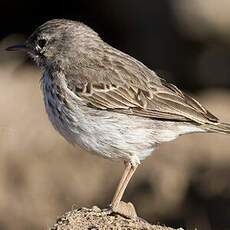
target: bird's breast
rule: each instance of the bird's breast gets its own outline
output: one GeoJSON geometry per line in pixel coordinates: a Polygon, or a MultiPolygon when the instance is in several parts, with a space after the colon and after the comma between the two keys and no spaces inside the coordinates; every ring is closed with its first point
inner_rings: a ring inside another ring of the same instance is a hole
{"type": "Polygon", "coordinates": [[[65,85],[60,81],[56,81],[54,82],[47,72],[45,73],[42,79],[41,83],[44,96],[44,100],[46,111],[51,122],[55,129],[71,143],[75,142],[76,137],[79,123],[78,118],[76,115],[76,106],[71,97],[69,97],[65,85]]]}

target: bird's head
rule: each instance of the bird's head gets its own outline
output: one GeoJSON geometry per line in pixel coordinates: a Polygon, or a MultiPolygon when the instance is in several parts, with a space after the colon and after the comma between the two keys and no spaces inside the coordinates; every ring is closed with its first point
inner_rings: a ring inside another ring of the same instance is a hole
{"type": "Polygon", "coordinates": [[[45,67],[55,62],[64,62],[69,63],[74,58],[75,58],[74,62],[77,62],[76,58],[81,57],[81,55],[86,54],[98,46],[97,42],[101,40],[97,34],[97,33],[87,26],[80,22],[63,19],[55,19],[48,21],[36,29],[29,37],[24,44],[16,45],[11,46],[6,49],[9,51],[15,51],[19,50],[28,53],[36,62],[40,67],[45,67]]]}

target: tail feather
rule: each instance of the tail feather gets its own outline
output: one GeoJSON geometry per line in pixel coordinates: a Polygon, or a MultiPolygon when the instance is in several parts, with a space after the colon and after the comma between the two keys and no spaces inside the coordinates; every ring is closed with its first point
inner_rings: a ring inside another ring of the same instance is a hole
{"type": "Polygon", "coordinates": [[[226,123],[210,123],[202,125],[202,128],[206,129],[209,132],[215,132],[225,134],[230,134],[230,124],[226,123]]]}

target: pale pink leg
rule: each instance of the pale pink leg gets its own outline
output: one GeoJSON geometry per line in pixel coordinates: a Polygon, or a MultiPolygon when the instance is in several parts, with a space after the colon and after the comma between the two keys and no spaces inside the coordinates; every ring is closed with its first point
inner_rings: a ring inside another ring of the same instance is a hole
{"type": "Polygon", "coordinates": [[[118,206],[121,200],[127,186],[132,176],[137,168],[138,165],[134,166],[130,164],[132,163],[126,163],[126,167],[121,179],[117,188],[111,204],[112,207],[114,208],[118,206]]]}

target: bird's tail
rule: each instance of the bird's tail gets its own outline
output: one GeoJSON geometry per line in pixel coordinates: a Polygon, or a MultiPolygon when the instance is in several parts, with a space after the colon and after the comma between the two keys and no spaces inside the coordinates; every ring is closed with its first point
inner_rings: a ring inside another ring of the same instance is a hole
{"type": "Polygon", "coordinates": [[[202,129],[203,128],[209,132],[213,132],[225,134],[230,134],[230,124],[226,123],[210,123],[202,125],[202,129]]]}

